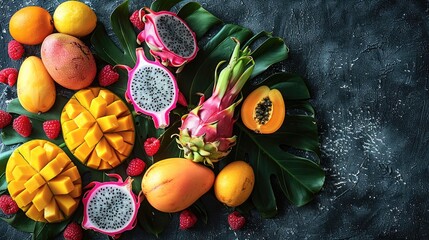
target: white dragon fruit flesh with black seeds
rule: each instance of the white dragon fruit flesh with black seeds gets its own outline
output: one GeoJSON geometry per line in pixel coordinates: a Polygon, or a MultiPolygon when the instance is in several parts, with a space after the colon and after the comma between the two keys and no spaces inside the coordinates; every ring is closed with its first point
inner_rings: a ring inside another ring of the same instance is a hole
{"type": "Polygon", "coordinates": [[[136,224],[136,218],[141,201],[142,195],[137,196],[132,192],[131,188],[132,178],[127,178],[124,182],[120,176],[116,174],[108,174],[109,177],[117,178],[117,182],[92,182],[85,188],[92,188],[84,194],[82,202],[84,206],[84,214],[82,223],[82,227],[86,229],[91,229],[110,236],[117,239],[123,232],[134,228],[136,224]]]}
{"type": "Polygon", "coordinates": [[[156,128],[166,128],[169,124],[169,114],[171,110],[175,108],[178,98],[178,89],[175,77],[165,66],[156,61],[151,61],[146,58],[142,48],[136,48],[136,54],[137,58],[136,65],[131,69],[130,67],[123,65],[115,65],[128,71],[128,80],[127,89],[125,94],[126,98],[133,106],[136,112],[150,116],[153,120],[156,128]]]}
{"type": "Polygon", "coordinates": [[[168,66],[179,67],[179,71],[184,64],[194,59],[197,55],[198,49],[195,33],[190,29],[188,25],[173,12],[165,11],[155,12],[148,8],[144,8],[141,10],[147,12],[141,17],[146,27],[137,35],[137,42],[140,44],[144,42],[148,45],[151,50],[151,54],[155,57],[160,58],[163,65],[168,66]]]}

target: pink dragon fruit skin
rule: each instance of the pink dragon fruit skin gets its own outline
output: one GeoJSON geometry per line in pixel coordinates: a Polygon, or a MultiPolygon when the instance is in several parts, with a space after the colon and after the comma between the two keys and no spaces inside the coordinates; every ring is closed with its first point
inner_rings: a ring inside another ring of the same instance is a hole
{"type": "Polygon", "coordinates": [[[115,239],[120,237],[121,233],[133,229],[137,223],[136,218],[143,196],[141,192],[137,197],[132,191],[132,178],[127,178],[124,182],[119,174],[107,174],[109,177],[116,178],[118,181],[106,182],[92,182],[85,187],[85,189],[90,189],[84,195],[82,201],[84,208],[82,227],[85,229],[91,229],[115,238],[115,239]],[[125,218],[122,221],[121,217],[125,218]]]}
{"type": "Polygon", "coordinates": [[[146,27],[137,35],[137,42],[140,44],[144,42],[149,46],[151,54],[157,58],[161,59],[162,64],[166,66],[178,67],[180,69],[188,62],[194,59],[197,55],[198,49],[195,33],[190,29],[188,25],[173,12],[165,11],[155,12],[148,8],[143,8],[142,11],[147,12],[141,17],[146,27]]]}
{"type": "Polygon", "coordinates": [[[128,71],[128,78],[127,89],[125,93],[125,97],[133,106],[136,112],[151,116],[154,122],[155,128],[164,128],[168,126],[170,122],[169,118],[169,114],[176,106],[179,93],[177,83],[174,75],[164,66],[157,61],[149,61],[144,54],[143,48],[136,48],[136,54],[137,58],[135,68],[131,68],[125,65],[116,65],[115,68],[118,67],[128,71]]]}
{"type": "MultiPolygon", "coordinates": [[[[233,136],[233,126],[236,120],[234,116],[235,107],[240,103],[241,99],[235,101],[245,83],[250,77],[254,67],[254,61],[250,55],[250,49],[246,48],[240,51],[240,44],[237,39],[232,39],[237,42],[228,65],[221,71],[219,75],[215,74],[215,86],[211,97],[205,100],[203,95],[200,99],[198,106],[182,117],[182,124],[179,130],[178,138],[176,140],[180,149],[184,151],[184,157],[195,162],[202,162],[206,165],[213,166],[213,162],[216,162],[228,155],[231,149],[236,144],[236,136],[233,136]]],[[[224,62],[220,62],[218,66],[218,67],[224,62]]]]}

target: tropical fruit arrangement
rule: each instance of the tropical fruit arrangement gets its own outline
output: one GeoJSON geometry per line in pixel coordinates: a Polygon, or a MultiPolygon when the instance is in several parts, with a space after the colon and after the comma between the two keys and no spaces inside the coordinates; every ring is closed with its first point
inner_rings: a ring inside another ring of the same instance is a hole
{"type": "Polygon", "coordinates": [[[92,233],[117,239],[126,234],[152,234],[158,236],[178,217],[178,230],[189,231],[208,221],[207,206],[222,205],[229,212],[224,226],[236,232],[246,227],[246,221],[256,213],[267,219],[277,216],[277,201],[287,201],[296,206],[302,206],[310,202],[323,187],[325,176],[321,167],[318,134],[314,110],[309,102],[310,95],[304,80],[297,74],[273,71],[271,66],[288,58],[288,49],[283,40],[266,32],[254,34],[249,28],[223,22],[195,1],[182,4],[177,12],[170,10],[181,0],[156,0],[149,5],[131,10],[127,0],[115,8],[110,17],[112,34],[108,33],[102,22],[96,20],[98,11],[79,1],[64,1],[51,13],[41,6],[25,6],[9,17],[9,32],[11,39],[7,46],[9,59],[20,63],[19,69],[7,67],[0,71],[0,82],[16,92],[16,98],[7,103],[7,109],[0,110],[1,141],[11,149],[0,154],[0,208],[5,216],[1,218],[18,230],[31,233],[35,239],[52,239],[61,233],[65,239],[88,239],[92,233]],[[28,48],[38,48],[40,54],[27,55],[28,48]]]}

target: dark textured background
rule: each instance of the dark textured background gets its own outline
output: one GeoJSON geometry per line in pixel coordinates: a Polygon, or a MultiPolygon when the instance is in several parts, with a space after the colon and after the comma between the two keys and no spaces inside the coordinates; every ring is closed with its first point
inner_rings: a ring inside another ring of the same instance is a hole
{"type": "MultiPolygon", "coordinates": [[[[177,231],[177,216],[160,239],[359,239],[429,239],[429,180],[428,155],[429,133],[429,1],[419,0],[410,1],[380,0],[366,1],[302,0],[200,0],[204,7],[225,21],[248,27],[255,32],[266,30],[283,38],[291,50],[289,59],[275,67],[276,71],[286,71],[298,73],[306,78],[313,97],[312,103],[317,113],[322,152],[322,164],[327,176],[325,186],[315,200],[306,206],[299,208],[290,205],[285,201],[279,202],[279,215],[272,219],[261,219],[255,212],[243,230],[235,232],[229,229],[226,221],[227,211],[218,205],[209,207],[209,224],[200,223],[190,231],[177,231]]],[[[42,5],[52,13],[60,1],[29,1],[1,1],[0,68],[18,67],[21,62],[11,62],[6,55],[6,45],[10,38],[8,31],[8,21],[12,13],[24,5],[42,5]]],[[[101,21],[108,25],[108,17],[114,7],[123,1],[95,1],[84,1],[93,8],[101,21]]],[[[1,221],[0,226],[0,239],[27,239],[31,237],[18,232],[1,221]]],[[[5,108],[8,99],[14,96],[15,89],[1,85],[0,108],[5,108]]],[[[147,234],[134,232],[134,234],[125,234],[123,239],[134,239],[151,238],[147,234]]],[[[147,1],[130,1],[132,9],[151,3],[147,1]]],[[[27,49],[29,53],[38,54],[36,50],[27,49]]]]}

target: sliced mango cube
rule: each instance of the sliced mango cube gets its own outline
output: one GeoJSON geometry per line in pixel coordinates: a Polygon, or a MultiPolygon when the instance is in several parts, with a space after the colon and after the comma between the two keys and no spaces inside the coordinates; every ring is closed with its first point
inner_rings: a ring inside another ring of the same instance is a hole
{"type": "Polygon", "coordinates": [[[118,166],[121,162],[117,155],[113,152],[113,153],[111,157],[107,159],[102,159],[105,160],[109,163],[109,166],[110,164],[113,168],[114,167],[118,166]]]}
{"type": "Polygon", "coordinates": [[[14,179],[12,173],[15,167],[21,165],[25,165],[29,164],[27,162],[18,151],[14,151],[11,155],[7,163],[5,171],[6,179],[7,182],[9,182],[14,179]]]}
{"type": "Polygon", "coordinates": [[[96,169],[98,168],[100,164],[101,158],[98,156],[96,151],[93,151],[91,155],[87,161],[86,164],[89,167],[96,169]]]}
{"type": "Polygon", "coordinates": [[[54,197],[60,209],[64,215],[69,216],[74,212],[78,205],[79,201],[80,200],[72,198],[70,195],[55,195],[54,197]]]}
{"type": "Polygon", "coordinates": [[[121,148],[117,149],[116,148],[117,152],[118,152],[123,155],[128,156],[131,152],[133,148],[133,145],[129,144],[130,143],[127,143],[123,144],[121,148]]]}
{"type": "Polygon", "coordinates": [[[78,126],[75,122],[74,120],[69,120],[64,122],[60,125],[62,125],[62,129],[63,133],[67,133],[72,131],[78,128],[78,126]]]}
{"type": "Polygon", "coordinates": [[[117,120],[118,124],[118,125],[117,129],[115,129],[117,132],[130,130],[134,128],[134,126],[133,119],[131,115],[127,115],[122,117],[121,117],[117,120]]]}
{"type": "Polygon", "coordinates": [[[29,165],[19,165],[14,168],[12,172],[13,178],[13,179],[18,180],[27,180],[31,178],[37,172],[29,165]]]}
{"type": "Polygon", "coordinates": [[[35,196],[38,192],[39,191],[35,191],[32,193],[30,193],[25,189],[19,193],[14,199],[18,206],[19,207],[21,208],[29,204],[33,200],[35,196]]]}
{"type": "Polygon", "coordinates": [[[57,146],[54,144],[50,142],[46,142],[43,146],[44,149],[48,159],[52,159],[60,153],[61,149],[57,146]]]}
{"type": "Polygon", "coordinates": [[[97,122],[103,132],[107,132],[112,131],[118,127],[119,126],[118,121],[118,119],[113,115],[109,115],[97,119],[97,122]]]}
{"type": "Polygon", "coordinates": [[[106,160],[107,159],[111,158],[114,153],[113,150],[105,138],[102,138],[98,144],[97,145],[95,149],[96,152],[99,157],[106,160]]]}
{"type": "Polygon", "coordinates": [[[81,179],[77,167],[73,165],[71,168],[69,168],[60,174],[60,176],[66,176],[70,178],[73,182],[79,179],[81,179]]]}
{"type": "Polygon", "coordinates": [[[60,167],[63,169],[71,163],[71,160],[65,152],[61,152],[57,154],[57,156],[51,161],[57,161],[60,167]]]}
{"type": "Polygon", "coordinates": [[[49,161],[51,159],[48,159],[44,148],[41,146],[35,146],[30,152],[30,164],[36,171],[40,171],[49,161]]]}
{"type": "Polygon", "coordinates": [[[106,132],[105,137],[108,142],[114,149],[118,149],[121,148],[124,143],[125,143],[122,136],[120,134],[116,133],[107,133],[106,132]]]}
{"type": "Polygon", "coordinates": [[[71,192],[74,188],[74,185],[70,178],[67,176],[62,176],[60,175],[49,181],[48,184],[50,189],[54,195],[67,194],[71,192]]]}
{"type": "Polygon", "coordinates": [[[130,144],[134,144],[135,136],[135,135],[134,131],[126,131],[122,132],[119,132],[124,140],[124,142],[126,142],[130,144]]]}
{"type": "Polygon", "coordinates": [[[65,166],[62,165],[61,161],[56,161],[55,159],[51,161],[40,171],[40,175],[46,180],[44,181],[49,181],[56,176],[63,170],[65,166]]]}
{"type": "Polygon", "coordinates": [[[9,193],[13,199],[14,198],[19,194],[19,193],[25,189],[24,183],[25,185],[26,181],[24,180],[12,180],[12,181],[8,183],[8,189],[9,193]]]}
{"type": "Polygon", "coordinates": [[[75,103],[73,104],[67,104],[65,108],[65,111],[69,119],[73,119],[79,115],[84,109],[79,103],[75,103]]]}
{"type": "Polygon", "coordinates": [[[99,170],[108,170],[113,168],[114,167],[110,165],[107,161],[103,160],[102,159],[99,165],[99,170]]]}
{"type": "Polygon", "coordinates": [[[115,99],[115,95],[110,92],[109,90],[105,89],[100,89],[98,95],[99,96],[103,97],[106,101],[107,105],[111,104],[115,99]]]}
{"type": "Polygon", "coordinates": [[[86,142],[83,142],[80,146],[76,148],[74,152],[73,152],[76,158],[78,158],[81,162],[85,163],[86,161],[86,160],[94,148],[94,146],[90,147],[86,142]]]}
{"type": "Polygon", "coordinates": [[[52,198],[51,200],[44,210],[44,219],[51,223],[56,222],[58,222],[64,220],[64,217],[61,212],[56,202],[55,198],[52,198]]]}
{"type": "Polygon", "coordinates": [[[44,210],[39,210],[33,205],[31,205],[26,211],[26,215],[30,218],[36,221],[45,222],[47,221],[44,218],[44,210]]]}
{"type": "Polygon", "coordinates": [[[134,144],[135,138],[135,132],[133,131],[121,131],[123,132],[118,132],[118,134],[120,134],[122,136],[124,141],[130,144],[134,144]]]}
{"type": "Polygon", "coordinates": [[[42,211],[52,199],[53,195],[48,185],[44,185],[43,187],[38,190],[32,201],[34,206],[40,211],[42,211]]]}
{"type": "Polygon", "coordinates": [[[94,124],[88,131],[84,138],[85,142],[87,143],[90,148],[94,147],[100,140],[103,137],[103,133],[98,124],[94,124]]]}
{"type": "Polygon", "coordinates": [[[84,137],[86,134],[88,130],[88,128],[79,128],[70,132],[65,135],[65,141],[67,144],[68,148],[72,151],[76,148],[84,141],[84,137]]]}
{"type": "Polygon", "coordinates": [[[77,100],[78,100],[81,105],[87,109],[89,109],[91,101],[94,97],[94,96],[93,92],[89,89],[84,89],[79,91],[74,95],[77,100]]]}
{"type": "Polygon", "coordinates": [[[91,101],[90,110],[91,114],[96,118],[99,118],[106,115],[106,111],[107,103],[105,99],[103,97],[99,96],[98,96],[91,101]]]}
{"type": "Polygon", "coordinates": [[[88,128],[92,126],[95,122],[95,119],[88,111],[84,111],[82,112],[74,118],[74,121],[79,128],[88,128]]]}
{"type": "Polygon", "coordinates": [[[41,140],[44,142],[32,141],[30,141],[20,146],[19,151],[19,152],[23,157],[27,161],[29,161],[31,158],[30,154],[32,149],[38,146],[43,146],[45,142],[45,141],[41,140]]]}
{"type": "Polygon", "coordinates": [[[80,197],[82,193],[82,184],[80,183],[76,184],[75,184],[73,189],[69,194],[71,197],[76,198],[80,197]]]}
{"type": "Polygon", "coordinates": [[[119,100],[117,100],[111,103],[112,104],[107,105],[106,111],[106,115],[114,115],[118,117],[119,116],[124,113],[128,113],[128,108],[123,101],[119,100]]]}
{"type": "Polygon", "coordinates": [[[42,186],[46,184],[46,182],[42,176],[41,177],[40,173],[36,173],[36,174],[32,176],[29,180],[24,183],[24,187],[26,188],[29,193],[33,193],[34,191],[38,189],[42,186]]]}

